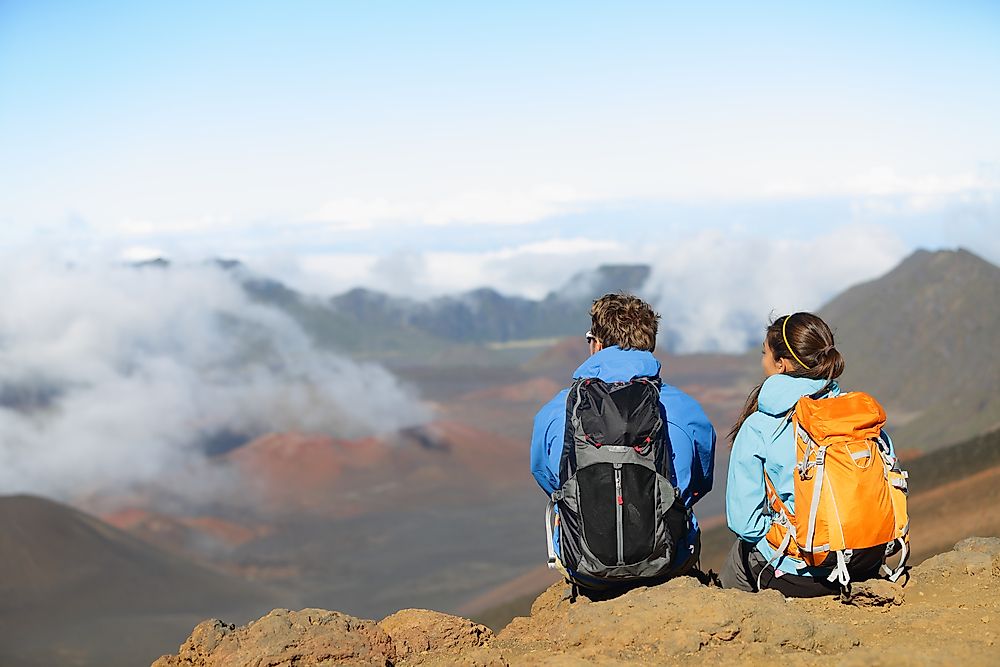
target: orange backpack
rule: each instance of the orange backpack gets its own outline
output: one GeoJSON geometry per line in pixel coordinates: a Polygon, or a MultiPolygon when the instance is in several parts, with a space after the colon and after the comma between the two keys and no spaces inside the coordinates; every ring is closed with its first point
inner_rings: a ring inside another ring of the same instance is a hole
{"type": "Polygon", "coordinates": [[[795,514],[783,503],[765,472],[768,500],[775,517],[766,538],[777,554],[786,554],[813,566],[834,567],[829,581],[838,581],[846,589],[851,581],[847,566],[853,550],[886,545],[887,555],[897,544],[901,556],[897,568],[882,567],[890,580],[895,582],[903,572],[908,554],[907,473],[900,468],[881,432],[886,420],[885,411],[874,398],[864,392],[852,392],[833,397],[815,399],[803,396],[797,403],[791,418],[796,446],[796,468],[793,473],[795,514]]]}

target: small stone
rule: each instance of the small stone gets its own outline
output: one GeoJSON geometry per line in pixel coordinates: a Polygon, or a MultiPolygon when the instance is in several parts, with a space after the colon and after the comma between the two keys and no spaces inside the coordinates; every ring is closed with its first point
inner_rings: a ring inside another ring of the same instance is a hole
{"type": "Polygon", "coordinates": [[[877,579],[854,584],[851,597],[844,602],[857,607],[882,607],[903,604],[905,595],[901,586],[897,584],[883,580],[877,579]]]}

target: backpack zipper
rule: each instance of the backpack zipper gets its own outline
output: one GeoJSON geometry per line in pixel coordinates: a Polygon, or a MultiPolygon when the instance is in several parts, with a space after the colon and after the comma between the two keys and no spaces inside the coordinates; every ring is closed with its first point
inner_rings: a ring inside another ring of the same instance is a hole
{"type": "Polygon", "coordinates": [[[623,501],[621,481],[621,473],[622,463],[614,463],[616,496],[616,513],[617,535],[617,544],[618,566],[624,565],[623,542],[623,501]]]}

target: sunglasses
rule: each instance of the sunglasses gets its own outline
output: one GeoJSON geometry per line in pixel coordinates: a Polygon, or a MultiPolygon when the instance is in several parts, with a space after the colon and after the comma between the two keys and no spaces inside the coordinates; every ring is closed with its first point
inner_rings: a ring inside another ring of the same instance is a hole
{"type": "Polygon", "coordinates": [[[597,340],[597,337],[593,335],[591,331],[588,330],[585,335],[586,340],[588,344],[593,342],[597,340]]]}

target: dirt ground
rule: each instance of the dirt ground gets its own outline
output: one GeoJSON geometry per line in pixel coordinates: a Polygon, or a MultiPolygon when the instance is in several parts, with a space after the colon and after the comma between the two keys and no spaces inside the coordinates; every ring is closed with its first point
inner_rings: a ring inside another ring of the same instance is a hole
{"type": "Polygon", "coordinates": [[[564,597],[565,585],[555,583],[536,600],[530,616],[517,618],[499,634],[466,619],[424,610],[404,610],[377,623],[322,610],[278,611],[240,629],[216,620],[201,623],[176,656],[163,656],[153,667],[256,665],[311,667],[321,665],[545,665],[549,666],[658,664],[774,665],[776,659],[788,665],[845,665],[858,667],[912,665],[1000,665],[1000,537],[969,538],[913,569],[905,586],[881,580],[856,584],[850,603],[834,598],[804,600],[786,599],[774,591],[753,594],[708,587],[692,577],[683,577],[653,588],[639,588],[612,600],[593,602],[581,597],[572,603],[564,597]]]}
{"type": "Polygon", "coordinates": [[[501,650],[509,664],[569,665],[574,664],[679,664],[686,663],[759,665],[773,664],[779,653],[784,663],[798,665],[858,665],[1000,665],[1000,538],[966,540],[955,550],[930,559],[914,570],[905,588],[883,581],[856,585],[854,605],[831,598],[807,600],[786,599],[776,592],[754,594],[706,588],[691,578],[678,579],[656,588],[640,589],[608,602],[588,602],[582,598],[572,604],[562,599],[564,587],[556,584],[537,599],[531,618],[518,618],[499,635],[493,646],[501,650]]]}

